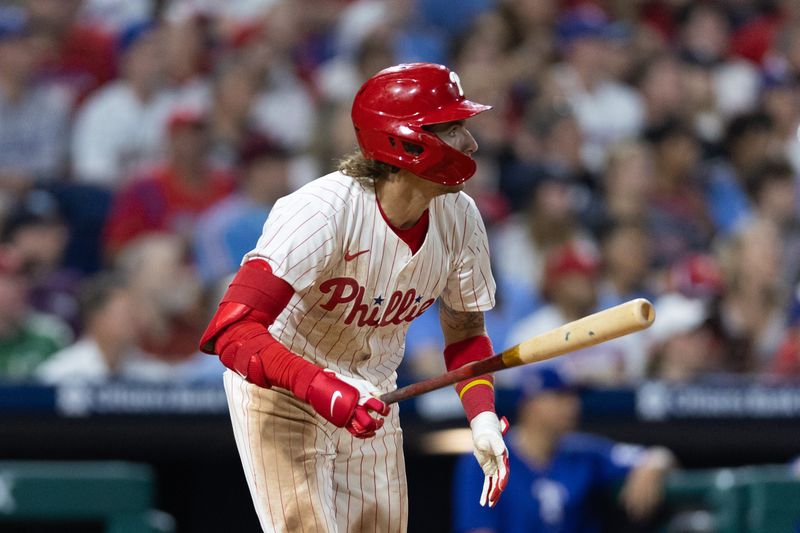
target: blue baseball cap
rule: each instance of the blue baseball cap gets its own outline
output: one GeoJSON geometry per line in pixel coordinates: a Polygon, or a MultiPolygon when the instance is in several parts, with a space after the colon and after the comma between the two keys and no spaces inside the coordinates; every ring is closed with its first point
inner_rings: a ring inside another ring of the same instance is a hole
{"type": "Polygon", "coordinates": [[[583,6],[574,9],[566,13],[558,22],[556,28],[556,36],[561,46],[566,46],[578,39],[586,38],[605,39],[612,39],[620,30],[612,25],[604,12],[600,9],[593,6],[583,6]]]}
{"type": "Polygon", "coordinates": [[[15,39],[25,36],[29,32],[28,18],[26,12],[21,8],[14,6],[2,6],[0,9],[0,41],[15,39]]]}
{"type": "Polygon", "coordinates": [[[562,373],[552,366],[524,368],[520,376],[520,384],[521,400],[528,400],[536,397],[543,393],[551,392],[577,392],[575,385],[562,373]]]}
{"type": "Polygon", "coordinates": [[[150,34],[157,29],[157,24],[150,20],[143,20],[131,24],[122,30],[117,39],[117,49],[119,53],[125,53],[140,40],[150,34]]]}

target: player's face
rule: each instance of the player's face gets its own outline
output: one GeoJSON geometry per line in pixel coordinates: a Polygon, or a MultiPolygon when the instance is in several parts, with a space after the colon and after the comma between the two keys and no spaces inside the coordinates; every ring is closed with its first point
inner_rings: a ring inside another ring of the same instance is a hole
{"type": "Polygon", "coordinates": [[[473,153],[477,151],[478,145],[474,138],[466,127],[464,120],[456,121],[433,125],[427,128],[449,146],[471,157],[473,153]]]}
{"type": "Polygon", "coordinates": [[[562,435],[577,428],[580,411],[580,401],[578,395],[563,390],[563,392],[544,392],[528,402],[524,408],[527,412],[525,418],[530,422],[531,426],[543,430],[552,435],[562,435]]]}
{"type": "MultiPolygon", "coordinates": [[[[428,126],[426,129],[433,133],[446,144],[452,148],[461,152],[466,155],[471,157],[473,153],[477,151],[478,145],[474,138],[466,127],[464,120],[461,120],[428,126]]],[[[464,183],[457,185],[437,185],[438,193],[443,194],[462,191],[464,187],[464,183]]]]}

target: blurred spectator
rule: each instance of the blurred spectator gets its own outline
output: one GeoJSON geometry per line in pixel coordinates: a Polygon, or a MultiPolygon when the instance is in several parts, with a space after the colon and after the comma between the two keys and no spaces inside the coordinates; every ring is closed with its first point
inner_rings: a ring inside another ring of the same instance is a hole
{"type": "Polygon", "coordinates": [[[258,90],[259,82],[253,72],[240,61],[232,59],[228,62],[221,62],[217,67],[212,81],[210,113],[211,158],[213,163],[225,168],[232,168],[236,165],[241,145],[253,128],[251,111],[258,90]]]}
{"type": "Polygon", "coordinates": [[[683,61],[705,70],[710,79],[716,111],[721,119],[753,110],[757,100],[760,80],[758,70],[750,63],[729,55],[730,37],[730,22],[724,7],[720,3],[708,2],[690,2],[678,14],[678,40],[679,54],[683,61]]]}
{"type": "Polygon", "coordinates": [[[598,287],[598,297],[599,307],[603,309],[614,306],[635,298],[653,298],[650,276],[651,243],[649,235],[643,226],[633,223],[616,223],[607,228],[601,237],[600,242],[603,260],[601,280],[598,287]]]}
{"type": "MultiPolygon", "coordinates": [[[[407,0],[397,0],[390,2],[367,0],[353,3],[343,11],[334,30],[334,42],[338,52],[321,66],[317,72],[316,81],[324,99],[339,102],[351,99],[363,82],[378,71],[395,64],[422,61],[443,63],[447,61],[447,46],[442,33],[420,19],[420,7],[424,11],[424,3],[407,0]]],[[[465,19],[462,12],[458,18],[462,23],[465,19]]]]}
{"type": "Polygon", "coordinates": [[[330,102],[349,102],[366,79],[386,67],[396,64],[394,51],[391,40],[392,36],[388,27],[380,25],[362,39],[352,57],[348,55],[336,55],[317,69],[315,81],[324,99],[330,102]]]}
{"type": "Polygon", "coordinates": [[[718,305],[718,319],[725,345],[725,359],[722,366],[725,371],[740,373],[751,373],[763,370],[770,364],[785,333],[785,311],[787,287],[783,284],[780,262],[782,251],[778,230],[772,222],[763,219],[752,221],[737,235],[721,243],[718,254],[725,280],[726,289],[718,305]]]}
{"type": "Polygon", "coordinates": [[[334,104],[329,104],[322,107],[318,116],[317,127],[315,132],[314,151],[316,162],[320,169],[320,175],[335,169],[341,154],[351,152],[357,147],[357,143],[351,120],[351,108],[352,102],[341,102],[334,104]]]}
{"type": "Polygon", "coordinates": [[[260,89],[252,110],[255,125],[262,133],[294,151],[303,151],[309,147],[315,124],[315,106],[312,96],[299,76],[292,59],[292,54],[302,34],[302,12],[304,8],[300,3],[281,1],[269,7],[258,30],[242,46],[240,53],[244,60],[254,71],[260,81],[260,89]]]}
{"type": "MultiPolygon", "coordinates": [[[[413,0],[401,0],[390,2],[379,0],[360,0],[352,3],[343,9],[333,30],[335,53],[346,58],[355,56],[357,50],[367,36],[375,31],[384,32],[390,29],[392,50],[398,62],[446,62],[448,49],[447,35],[438,28],[433,27],[424,20],[426,7],[425,2],[417,2],[413,0]]],[[[472,18],[465,12],[459,12],[459,17],[448,17],[458,19],[457,24],[472,24],[472,18]]],[[[375,71],[367,73],[371,76],[375,71]]]]}
{"type": "Polygon", "coordinates": [[[718,111],[712,76],[708,70],[701,65],[685,62],[681,62],[683,85],[683,106],[689,118],[686,122],[699,139],[706,143],[713,144],[721,141],[724,133],[724,120],[718,111]]]}
{"type": "MultiPolygon", "coordinates": [[[[416,8],[422,16],[422,20],[444,30],[452,37],[456,37],[468,30],[476,17],[492,8],[497,3],[493,0],[465,0],[459,3],[459,17],[454,17],[452,11],[452,4],[446,0],[422,0],[417,3],[416,8]]],[[[413,6],[415,2],[404,1],[403,3],[413,6]]]]}
{"type": "Polygon", "coordinates": [[[149,20],[155,15],[156,0],[83,0],[79,13],[79,20],[86,25],[94,27],[111,35],[116,35],[129,26],[149,20]]]}
{"type": "Polygon", "coordinates": [[[800,328],[796,323],[787,332],[785,336],[781,341],[774,359],[768,369],[769,373],[782,377],[795,379],[800,378],[800,328]]]}
{"type": "Polygon", "coordinates": [[[78,14],[85,0],[27,0],[24,4],[29,14],[36,39],[36,43],[40,48],[44,61],[42,74],[48,79],[56,83],[68,94],[70,103],[75,104],[80,102],[91,92],[112,79],[116,74],[116,51],[113,37],[103,29],[84,20],[79,19],[78,14]]]}
{"type": "Polygon", "coordinates": [[[648,132],[648,138],[653,143],[655,158],[655,179],[653,193],[649,201],[651,235],[654,245],[654,263],[660,267],[665,267],[689,252],[707,248],[713,235],[713,228],[702,193],[699,174],[700,148],[697,138],[689,128],[679,122],[670,122],[648,132]]]}
{"type": "MultiPolygon", "coordinates": [[[[570,177],[544,172],[535,178],[525,211],[512,217],[497,228],[492,242],[496,276],[501,290],[510,298],[526,302],[526,313],[541,302],[542,275],[545,255],[549,250],[575,240],[592,242],[578,225],[574,195],[575,186],[570,177]]],[[[508,302],[516,307],[515,302],[508,302]]]]}
{"type": "Polygon", "coordinates": [[[724,235],[735,231],[750,215],[750,203],[745,190],[747,177],[768,154],[769,146],[772,136],[772,122],[767,114],[757,112],[738,116],[732,119],[728,125],[723,146],[723,156],[711,162],[705,187],[705,194],[717,231],[724,235]]]}
{"type": "Polygon", "coordinates": [[[205,16],[197,15],[178,20],[169,20],[163,25],[164,41],[162,51],[164,56],[165,72],[170,89],[174,93],[178,106],[200,108],[208,103],[210,96],[210,86],[208,78],[210,67],[210,51],[211,37],[209,33],[209,21],[205,16]]]}
{"type": "Polygon", "coordinates": [[[58,352],[39,366],[36,370],[36,377],[47,384],[60,384],[77,382],[99,384],[114,379],[145,381],[165,380],[169,374],[169,365],[144,355],[136,346],[140,333],[139,323],[140,319],[136,303],[129,289],[119,276],[110,272],[104,272],[86,281],[81,288],[80,303],[83,334],[75,343],[58,352]]]}
{"type": "Polygon", "coordinates": [[[584,160],[590,170],[601,170],[608,145],[639,133],[644,123],[644,107],[640,97],[633,89],[614,79],[609,73],[607,59],[607,48],[612,29],[606,15],[595,6],[586,5],[567,13],[558,21],[557,38],[564,62],[556,66],[553,75],[557,85],[572,108],[584,134],[584,142],[582,148],[584,160]]]}
{"type": "Polygon", "coordinates": [[[598,187],[595,175],[586,168],[581,155],[583,136],[575,116],[566,108],[538,110],[534,109],[529,110],[524,125],[525,132],[531,135],[540,146],[539,153],[526,155],[520,154],[522,158],[508,166],[502,177],[503,189],[513,202],[512,206],[516,209],[523,209],[538,179],[546,179],[546,175],[555,175],[572,184],[571,196],[574,204],[574,210],[585,218],[590,218],[597,200],[595,196],[598,187]]]}
{"type": "Polygon", "coordinates": [[[10,214],[3,224],[0,233],[0,244],[12,250],[19,260],[28,285],[28,302],[36,311],[57,316],[63,320],[77,333],[79,329],[79,323],[77,299],[77,286],[81,276],[79,272],[61,267],[68,240],[68,230],[53,196],[43,190],[35,190],[28,193],[10,214]]]}
{"type": "Polygon", "coordinates": [[[503,222],[510,213],[509,203],[506,197],[499,192],[499,177],[500,169],[495,159],[489,156],[476,156],[477,169],[475,174],[465,184],[464,192],[475,200],[487,230],[490,234],[494,228],[503,222]]]}
{"type": "Polygon", "coordinates": [[[614,442],[594,435],[577,433],[580,410],[580,398],[572,384],[551,368],[537,370],[527,369],[517,415],[517,422],[507,439],[510,475],[508,484],[496,507],[489,509],[480,507],[472,494],[483,482],[483,476],[471,457],[462,457],[457,464],[453,483],[454,503],[453,514],[454,532],[511,533],[535,531],[594,532],[603,530],[604,506],[599,503],[611,498],[618,485],[623,484],[617,500],[632,521],[643,527],[662,503],[665,475],[674,467],[672,452],[662,447],[646,447],[614,442]]]}
{"type": "Polygon", "coordinates": [[[759,13],[755,16],[749,18],[737,28],[731,37],[731,51],[737,55],[749,60],[756,64],[760,64],[765,61],[765,57],[773,45],[776,36],[783,25],[788,22],[794,11],[793,0],[779,0],[775,2],[763,2],[759,13]]]}
{"type": "Polygon", "coordinates": [[[769,58],[765,60],[765,72],[762,95],[763,107],[773,121],[779,153],[788,158],[796,172],[800,173],[800,139],[797,134],[800,116],[800,18],[797,14],[796,5],[790,5],[788,11],[794,20],[783,29],[775,40],[769,58]]]}
{"type": "Polygon", "coordinates": [[[63,177],[65,159],[69,106],[66,96],[51,84],[40,82],[35,77],[41,58],[31,37],[29,22],[24,11],[16,7],[5,5],[0,7],[0,215],[29,188],[39,182],[58,180],[63,177]]]}
{"type": "Polygon", "coordinates": [[[778,230],[783,252],[780,261],[784,287],[794,286],[800,279],[800,218],[797,211],[798,193],[798,185],[792,168],[785,159],[766,159],[761,162],[745,180],[746,191],[753,205],[754,217],[772,222],[778,230]]]}
{"type": "Polygon", "coordinates": [[[624,141],[611,147],[606,167],[606,173],[603,183],[604,187],[602,200],[605,213],[594,225],[597,232],[605,225],[611,223],[635,224],[649,226],[652,216],[648,207],[655,189],[655,172],[652,152],[648,144],[636,141],[624,141]]]}
{"type": "Polygon", "coordinates": [[[554,33],[555,21],[558,14],[558,3],[554,0],[508,0],[498,4],[497,11],[505,20],[508,27],[506,37],[509,41],[509,49],[504,53],[512,81],[515,98],[525,101],[534,96],[538,85],[545,73],[554,54],[554,33]]]}
{"type": "Polygon", "coordinates": [[[164,89],[165,70],[163,48],[163,35],[159,27],[145,22],[126,29],[119,37],[120,77],[96,92],[78,109],[72,134],[71,152],[74,178],[78,181],[103,185],[111,189],[117,189],[125,176],[130,175],[137,167],[160,158],[166,122],[173,105],[174,96],[164,89]]]}
{"type": "Polygon", "coordinates": [[[213,204],[231,193],[234,187],[233,177],[226,171],[211,168],[208,158],[209,137],[208,126],[208,117],[202,112],[191,109],[176,109],[171,115],[168,122],[169,137],[167,162],[130,180],[130,184],[118,194],[113,204],[105,230],[105,251],[111,257],[129,241],[143,234],[162,231],[172,232],[190,242],[196,218],[213,204]]]}
{"type": "Polygon", "coordinates": [[[458,42],[452,62],[464,88],[470,94],[494,107],[492,113],[477,116],[471,126],[471,131],[479,144],[482,157],[490,156],[497,157],[503,154],[510,140],[511,124],[512,71],[509,67],[507,59],[510,44],[509,33],[509,26],[506,20],[495,13],[485,13],[478,18],[472,28],[458,42]]]}
{"type": "Polygon", "coordinates": [[[290,192],[288,181],[288,153],[265,137],[255,134],[243,144],[239,160],[242,171],[238,191],[215,204],[199,217],[195,226],[193,239],[195,260],[201,278],[206,285],[212,284],[226,276],[236,272],[245,254],[253,249],[262,232],[265,221],[275,201],[290,192]]]}
{"type": "Polygon", "coordinates": [[[634,75],[636,86],[641,94],[645,111],[645,128],[651,128],[671,120],[678,119],[684,120],[689,119],[685,102],[683,69],[677,58],[667,52],[647,60],[634,75]]]}
{"type": "Polygon", "coordinates": [[[142,334],[140,346],[145,352],[165,361],[172,362],[185,361],[197,352],[197,342],[206,324],[207,315],[202,297],[202,285],[189,258],[186,242],[175,235],[154,233],[139,237],[122,248],[116,260],[116,266],[129,282],[134,298],[142,334]]]}
{"type": "MultiPolygon", "coordinates": [[[[508,341],[509,345],[517,344],[532,337],[588,315],[596,311],[598,304],[598,283],[600,259],[594,249],[584,243],[575,242],[550,250],[547,255],[542,282],[542,291],[547,303],[539,309],[511,326],[508,341]]],[[[640,377],[644,369],[642,349],[643,338],[638,335],[631,335],[580,350],[550,364],[560,368],[573,379],[583,383],[619,384],[640,377]]],[[[510,370],[497,378],[499,383],[517,384],[522,372],[510,370]]]]}
{"type": "Polygon", "coordinates": [[[647,372],[648,378],[665,380],[673,382],[689,382],[697,379],[708,373],[719,371],[721,363],[721,354],[713,332],[708,323],[709,313],[706,303],[699,299],[688,298],[678,293],[668,293],[658,298],[655,303],[655,308],[657,319],[648,331],[648,336],[652,344],[649,355],[647,372]]]}
{"type": "Polygon", "coordinates": [[[69,328],[56,317],[34,312],[27,302],[28,283],[22,272],[20,259],[10,250],[4,248],[0,253],[0,378],[18,380],[30,378],[37,366],[57,351],[72,341],[72,337],[69,328]]]}
{"type": "Polygon", "coordinates": [[[723,274],[718,260],[713,254],[701,252],[687,255],[672,264],[670,268],[662,273],[663,274],[657,282],[659,293],[678,292],[690,298],[695,298],[711,300],[720,296],[724,290],[724,283],[723,274]]]}

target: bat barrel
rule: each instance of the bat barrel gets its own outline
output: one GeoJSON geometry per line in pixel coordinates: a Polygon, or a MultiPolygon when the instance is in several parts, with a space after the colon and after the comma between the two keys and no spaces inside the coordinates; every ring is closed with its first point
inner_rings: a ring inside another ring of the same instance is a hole
{"type": "Polygon", "coordinates": [[[506,351],[502,355],[505,366],[511,367],[545,360],[645,329],[651,325],[655,318],[655,311],[652,303],[642,297],[579,319],[529,339],[506,351]]]}

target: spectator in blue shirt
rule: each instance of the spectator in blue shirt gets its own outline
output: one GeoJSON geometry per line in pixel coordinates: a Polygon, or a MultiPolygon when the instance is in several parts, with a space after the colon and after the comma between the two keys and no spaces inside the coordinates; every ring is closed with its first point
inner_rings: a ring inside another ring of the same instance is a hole
{"type": "Polygon", "coordinates": [[[597,436],[575,433],[580,408],[578,396],[568,383],[553,369],[530,370],[524,382],[517,423],[508,440],[510,470],[509,483],[497,505],[491,509],[480,507],[472,492],[483,482],[483,476],[470,457],[463,457],[457,464],[454,481],[454,530],[458,532],[504,533],[541,532],[556,533],[601,531],[602,495],[621,483],[620,502],[631,518],[637,521],[646,518],[658,507],[662,499],[663,478],[673,462],[671,453],[664,448],[649,448],[613,442],[597,436]]]}
{"type": "Polygon", "coordinates": [[[65,166],[67,130],[69,115],[69,100],[57,86],[38,80],[36,73],[42,59],[24,10],[14,6],[0,5],[0,208],[14,205],[28,189],[40,182],[52,182],[62,177],[65,166]]]}
{"type": "Polygon", "coordinates": [[[288,173],[289,153],[270,139],[254,133],[241,146],[239,157],[242,173],[238,191],[215,204],[198,219],[193,235],[195,259],[203,283],[210,286],[236,271],[244,254],[250,251],[260,235],[270,210],[277,199],[289,192],[288,173]]]}

